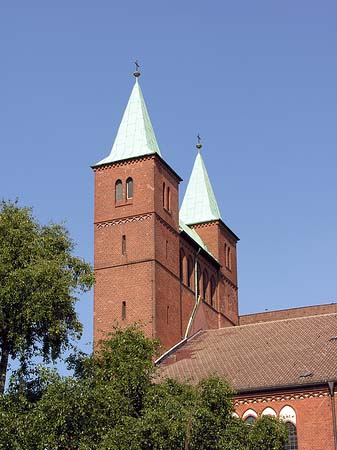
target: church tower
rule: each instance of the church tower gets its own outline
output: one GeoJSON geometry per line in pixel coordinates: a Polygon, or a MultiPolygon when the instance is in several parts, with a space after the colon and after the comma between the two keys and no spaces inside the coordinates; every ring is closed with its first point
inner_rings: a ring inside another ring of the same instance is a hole
{"type": "Polygon", "coordinates": [[[180,178],[162,158],[138,80],[140,74],[137,67],[135,74],[136,80],[121,122],[110,154],[93,166],[95,177],[94,250],[94,265],[96,280],[94,295],[94,339],[96,343],[116,324],[123,326],[139,321],[148,337],[159,337],[164,348],[169,348],[181,339],[181,317],[179,300],[180,294],[179,265],[179,246],[178,189],[180,178]],[[176,325],[172,327],[173,317],[176,325]]]}
{"type": "Polygon", "coordinates": [[[237,293],[236,246],[238,238],[223,222],[201,154],[201,142],[197,144],[198,152],[182,205],[179,213],[179,184],[181,179],[162,157],[138,80],[140,74],[137,69],[134,74],[136,79],[110,154],[93,166],[95,178],[94,249],[94,266],[96,280],[94,294],[94,343],[98,342],[114,325],[125,326],[139,322],[148,337],[158,338],[166,350],[201,329],[217,328],[236,325],[238,321],[237,293]]]}
{"type": "Polygon", "coordinates": [[[211,253],[220,264],[220,268],[218,272],[216,308],[219,314],[219,327],[227,326],[227,318],[234,325],[238,325],[238,294],[237,271],[237,258],[236,245],[239,239],[222,220],[220,212],[206,168],[201,153],[202,145],[198,136],[198,143],[196,147],[198,151],[192,171],[185,194],[180,210],[180,220],[194,230],[200,237],[211,253]]]}

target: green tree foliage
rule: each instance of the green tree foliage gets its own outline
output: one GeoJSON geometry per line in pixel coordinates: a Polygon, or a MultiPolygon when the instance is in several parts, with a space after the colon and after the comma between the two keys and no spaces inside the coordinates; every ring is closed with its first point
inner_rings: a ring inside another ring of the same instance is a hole
{"type": "Polygon", "coordinates": [[[80,336],[82,328],[77,318],[74,306],[77,294],[90,288],[93,283],[92,267],[79,258],[72,255],[74,245],[66,229],[59,224],[40,225],[33,216],[31,209],[19,207],[17,203],[1,201],[0,206],[0,392],[4,391],[10,357],[19,361],[21,373],[27,371],[29,364],[33,357],[41,356],[45,362],[54,361],[69,345],[72,339],[80,336]]]}
{"type": "Polygon", "coordinates": [[[123,330],[116,329],[92,356],[79,355],[71,361],[75,376],[62,377],[45,369],[40,369],[33,375],[13,379],[8,392],[0,398],[0,450],[172,450],[281,450],[285,441],[285,425],[272,418],[262,418],[250,426],[233,416],[233,392],[226,382],[216,377],[205,380],[195,386],[170,380],[160,381],[155,372],[154,357],[157,347],[157,343],[145,337],[136,326],[123,330]]]}

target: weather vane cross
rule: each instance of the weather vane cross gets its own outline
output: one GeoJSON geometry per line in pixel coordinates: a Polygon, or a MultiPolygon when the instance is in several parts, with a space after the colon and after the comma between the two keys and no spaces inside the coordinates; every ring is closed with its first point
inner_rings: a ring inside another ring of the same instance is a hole
{"type": "Polygon", "coordinates": [[[199,152],[202,147],[200,134],[198,132],[197,138],[197,142],[196,147],[198,150],[199,152]]]}
{"type": "Polygon", "coordinates": [[[138,60],[137,60],[134,62],[135,66],[135,72],[133,74],[136,78],[140,76],[139,68],[140,66],[138,60]]]}

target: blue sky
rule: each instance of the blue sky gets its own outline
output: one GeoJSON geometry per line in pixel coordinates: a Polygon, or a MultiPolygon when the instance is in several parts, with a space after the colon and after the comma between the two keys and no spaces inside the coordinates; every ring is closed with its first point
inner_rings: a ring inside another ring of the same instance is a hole
{"type": "MultiPolygon", "coordinates": [[[[133,84],[133,62],[137,57],[141,64],[141,85],[163,157],[185,179],[180,188],[183,194],[195,157],[195,142],[198,131],[203,138],[203,155],[224,220],[241,239],[238,250],[240,312],[245,313],[337,301],[337,210],[336,206],[337,82],[337,4],[335,0],[301,0],[175,1],[57,1],[7,2],[0,0],[0,144],[1,154],[0,177],[0,196],[7,199],[19,197],[21,204],[33,206],[36,215],[41,222],[64,220],[78,246],[77,253],[92,262],[93,252],[93,177],[90,165],[108,155],[133,84]]],[[[92,338],[92,292],[80,299],[79,312],[84,325],[83,348],[89,349],[92,338]]]]}

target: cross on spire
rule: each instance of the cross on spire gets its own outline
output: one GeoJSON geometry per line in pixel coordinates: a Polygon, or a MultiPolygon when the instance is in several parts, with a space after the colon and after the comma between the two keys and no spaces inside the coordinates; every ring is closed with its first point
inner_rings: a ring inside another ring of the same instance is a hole
{"type": "Polygon", "coordinates": [[[198,132],[197,138],[197,142],[196,147],[198,150],[199,153],[202,147],[201,138],[199,133],[198,132]]]}
{"type": "Polygon", "coordinates": [[[135,72],[133,74],[137,79],[140,75],[139,68],[140,66],[138,60],[137,60],[134,62],[135,66],[135,72]]]}

